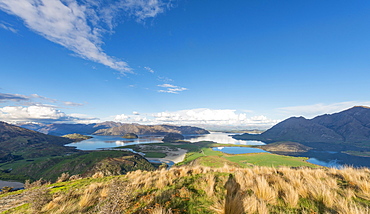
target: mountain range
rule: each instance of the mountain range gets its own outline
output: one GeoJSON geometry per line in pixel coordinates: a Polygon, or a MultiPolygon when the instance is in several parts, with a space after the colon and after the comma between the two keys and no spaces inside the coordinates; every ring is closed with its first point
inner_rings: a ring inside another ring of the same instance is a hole
{"type": "Polygon", "coordinates": [[[39,123],[37,124],[33,123],[29,123],[19,124],[20,127],[25,128],[36,131],[46,134],[58,136],[61,136],[75,133],[87,135],[93,134],[96,130],[104,129],[121,126],[122,124],[123,123],[113,122],[103,122],[103,123],[81,124],[45,124],[39,123]]]}
{"type": "Polygon", "coordinates": [[[247,140],[259,140],[268,143],[283,141],[287,141],[303,143],[306,145],[313,145],[316,143],[323,143],[336,144],[340,143],[344,144],[364,147],[368,147],[370,144],[370,108],[363,106],[356,106],[338,113],[321,115],[311,119],[307,119],[303,117],[291,117],[277,124],[263,133],[257,135],[255,134],[249,134],[235,135],[233,138],[247,140]]]}
{"type": "Polygon", "coordinates": [[[134,133],[138,135],[165,135],[171,133],[176,133],[185,135],[200,134],[208,134],[210,133],[206,130],[201,128],[189,126],[184,126],[162,125],[149,125],[129,124],[123,124],[123,125],[106,129],[101,129],[93,133],[93,134],[98,135],[123,135],[129,133],[134,133]]]}
{"type": "Polygon", "coordinates": [[[176,133],[188,135],[195,134],[210,134],[207,130],[200,128],[189,126],[160,125],[149,125],[131,124],[127,124],[116,122],[102,122],[104,123],[80,124],[36,124],[28,123],[18,125],[21,127],[37,131],[46,134],[61,136],[74,133],[88,135],[123,135],[129,133],[134,133],[138,135],[165,135],[169,133],[176,133]]]}

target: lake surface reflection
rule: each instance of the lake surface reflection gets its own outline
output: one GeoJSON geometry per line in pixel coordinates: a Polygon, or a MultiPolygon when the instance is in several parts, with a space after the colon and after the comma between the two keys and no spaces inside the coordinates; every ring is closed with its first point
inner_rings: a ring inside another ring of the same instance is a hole
{"type": "Polygon", "coordinates": [[[20,189],[24,187],[24,184],[19,182],[11,181],[4,181],[0,180],[0,189],[6,186],[11,187],[13,187],[15,189],[20,189]]]}
{"type": "Polygon", "coordinates": [[[317,151],[311,150],[311,151],[304,153],[297,154],[300,156],[306,157],[310,158],[306,161],[311,163],[328,167],[341,168],[344,166],[363,167],[370,167],[370,158],[368,157],[364,157],[354,156],[339,152],[321,151],[317,151]]]}
{"type": "MultiPolygon", "coordinates": [[[[110,148],[129,145],[140,144],[158,143],[162,143],[163,136],[152,136],[142,135],[137,139],[125,139],[120,136],[103,136],[91,135],[93,138],[85,140],[80,142],[68,144],[65,146],[72,146],[78,149],[83,150],[95,150],[105,148],[110,148]]],[[[227,133],[213,132],[205,135],[185,135],[185,140],[192,142],[207,141],[211,141],[224,144],[231,144],[252,145],[264,145],[264,143],[259,141],[252,141],[236,140],[229,136],[236,133],[227,133]]]]}
{"type": "Polygon", "coordinates": [[[328,161],[321,161],[315,158],[309,158],[307,161],[307,162],[318,165],[332,168],[337,168],[339,169],[343,167],[343,165],[339,164],[339,160],[335,159],[336,160],[331,160],[327,162],[328,161]]]}
{"type": "Polygon", "coordinates": [[[222,144],[230,144],[249,145],[264,145],[266,144],[260,141],[246,140],[238,140],[231,137],[230,135],[235,135],[240,133],[233,133],[215,132],[211,132],[211,133],[206,135],[190,136],[186,139],[192,142],[207,141],[211,141],[216,142],[222,144]]]}
{"type": "Polygon", "coordinates": [[[138,139],[126,139],[119,136],[103,136],[91,135],[93,138],[78,142],[65,145],[75,147],[80,150],[94,150],[106,148],[112,148],[120,146],[132,145],[139,144],[160,143],[163,138],[163,136],[141,136],[140,135],[138,139]]]}

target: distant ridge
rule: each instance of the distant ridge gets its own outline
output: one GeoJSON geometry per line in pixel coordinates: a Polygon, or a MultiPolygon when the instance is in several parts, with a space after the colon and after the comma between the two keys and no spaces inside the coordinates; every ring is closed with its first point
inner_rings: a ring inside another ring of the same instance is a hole
{"type": "Polygon", "coordinates": [[[109,121],[107,122],[100,123],[84,124],[37,124],[29,123],[21,124],[18,126],[25,128],[47,134],[59,136],[76,133],[85,135],[89,135],[100,129],[105,129],[120,126],[122,125],[122,123],[109,121]]]}
{"type": "Polygon", "coordinates": [[[99,135],[124,135],[128,133],[133,133],[139,135],[165,135],[169,133],[175,133],[187,135],[196,134],[208,134],[210,133],[206,130],[201,128],[189,126],[185,126],[163,125],[149,125],[129,124],[123,124],[122,126],[110,128],[108,129],[102,129],[95,132],[94,133],[94,134],[99,135]]]}
{"type": "Polygon", "coordinates": [[[362,144],[370,144],[370,107],[364,106],[355,106],[351,108],[338,113],[321,115],[311,119],[307,119],[303,117],[291,117],[281,122],[259,135],[247,134],[233,136],[237,139],[252,140],[260,140],[269,143],[281,141],[288,141],[304,143],[342,143],[349,144],[353,143],[362,144]]]}
{"type": "Polygon", "coordinates": [[[130,124],[108,121],[109,122],[86,124],[28,124],[30,123],[18,125],[21,127],[29,129],[43,133],[53,135],[60,136],[77,133],[77,134],[90,135],[92,134],[97,135],[124,135],[128,133],[133,133],[139,135],[165,135],[169,133],[176,133],[188,135],[195,134],[210,134],[207,130],[201,128],[190,126],[161,125],[150,125],[130,124]]]}

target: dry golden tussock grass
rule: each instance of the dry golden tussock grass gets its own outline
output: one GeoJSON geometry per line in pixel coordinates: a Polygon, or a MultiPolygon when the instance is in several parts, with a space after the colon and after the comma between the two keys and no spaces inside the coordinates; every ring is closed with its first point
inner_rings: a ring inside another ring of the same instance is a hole
{"type": "Polygon", "coordinates": [[[205,191],[208,197],[210,197],[214,196],[215,190],[216,181],[215,176],[211,174],[207,174],[205,178],[205,191]]]}
{"type": "Polygon", "coordinates": [[[149,210],[149,214],[171,214],[174,213],[170,210],[172,209],[167,209],[159,205],[156,205],[154,208],[149,210]]]}
{"type": "Polygon", "coordinates": [[[58,177],[56,183],[67,181],[70,177],[69,173],[67,171],[66,173],[62,173],[61,176],[58,177]]]}
{"type": "Polygon", "coordinates": [[[370,195],[370,170],[362,169],[344,168],[343,170],[333,169],[290,168],[286,167],[276,168],[263,167],[245,168],[237,168],[226,165],[220,168],[213,168],[197,166],[193,167],[188,166],[174,167],[168,170],[146,171],[133,171],[124,176],[114,178],[109,182],[93,182],[89,185],[62,193],[55,194],[52,199],[48,199],[45,188],[37,194],[45,194],[45,201],[34,207],[46,213],[133,213],[156,214],[186,213],[185,208],[189,206],[193,209],[200,207],[209,211],[203,213],[237,214],[248,213],[332,213],[355,214],[369,213],[370,195]],[[202,203],[209,204],[203,206],[202,203]]]}
{"type": "Polygon", "coordinates": [[[99,196],[98,191],[99,193],[102,188],[103,190],[103,184],[101,183],[93,183],[86,188],[78,203],[79,207],[83,209],[91,206],[95,204],[98,200],[99,196]]]}
{"type": "Polygon", "coordinates": [[[270,186],[269,184],[263,176],[259,176],[255,178],[255,183],[252,189],[254,192],[258,199],[264,200],[266,202],[270,204],[275,204],[276,202],[277,197],[277,193],[274,187],[270,186]]]}
{"type": "Polygon", "coordinates": [[[104,173],[99,171],[100,172],[96,172],[93,176],[92,174],[92,178],[100,178],[104,177],[104,173]]]}

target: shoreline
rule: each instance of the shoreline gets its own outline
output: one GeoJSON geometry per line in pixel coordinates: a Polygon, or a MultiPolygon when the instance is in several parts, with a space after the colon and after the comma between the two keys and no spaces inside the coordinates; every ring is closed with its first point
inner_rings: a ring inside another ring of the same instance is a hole
{"type": "Polygon", "coordinates": [[[149,161],[151,160],[154,161],[159,161],[163,163],[169,163],[171,162],[175,164],[179,163],[183,161],[184,161],[186,154],[189,151],[184,149],[178,148],[178,150],[176,151],[171,151],[166,153],[166,157],[162,158],[145,158],[149,161]]]}
{"type": "Polygon", "coordinates": [[[16,181],[8,181],[0,180],[0,188],[2,188],[6,186],[11,187],[13,187],[15,189],[24,188],[24,184],[20,182],[16,181]]]}

